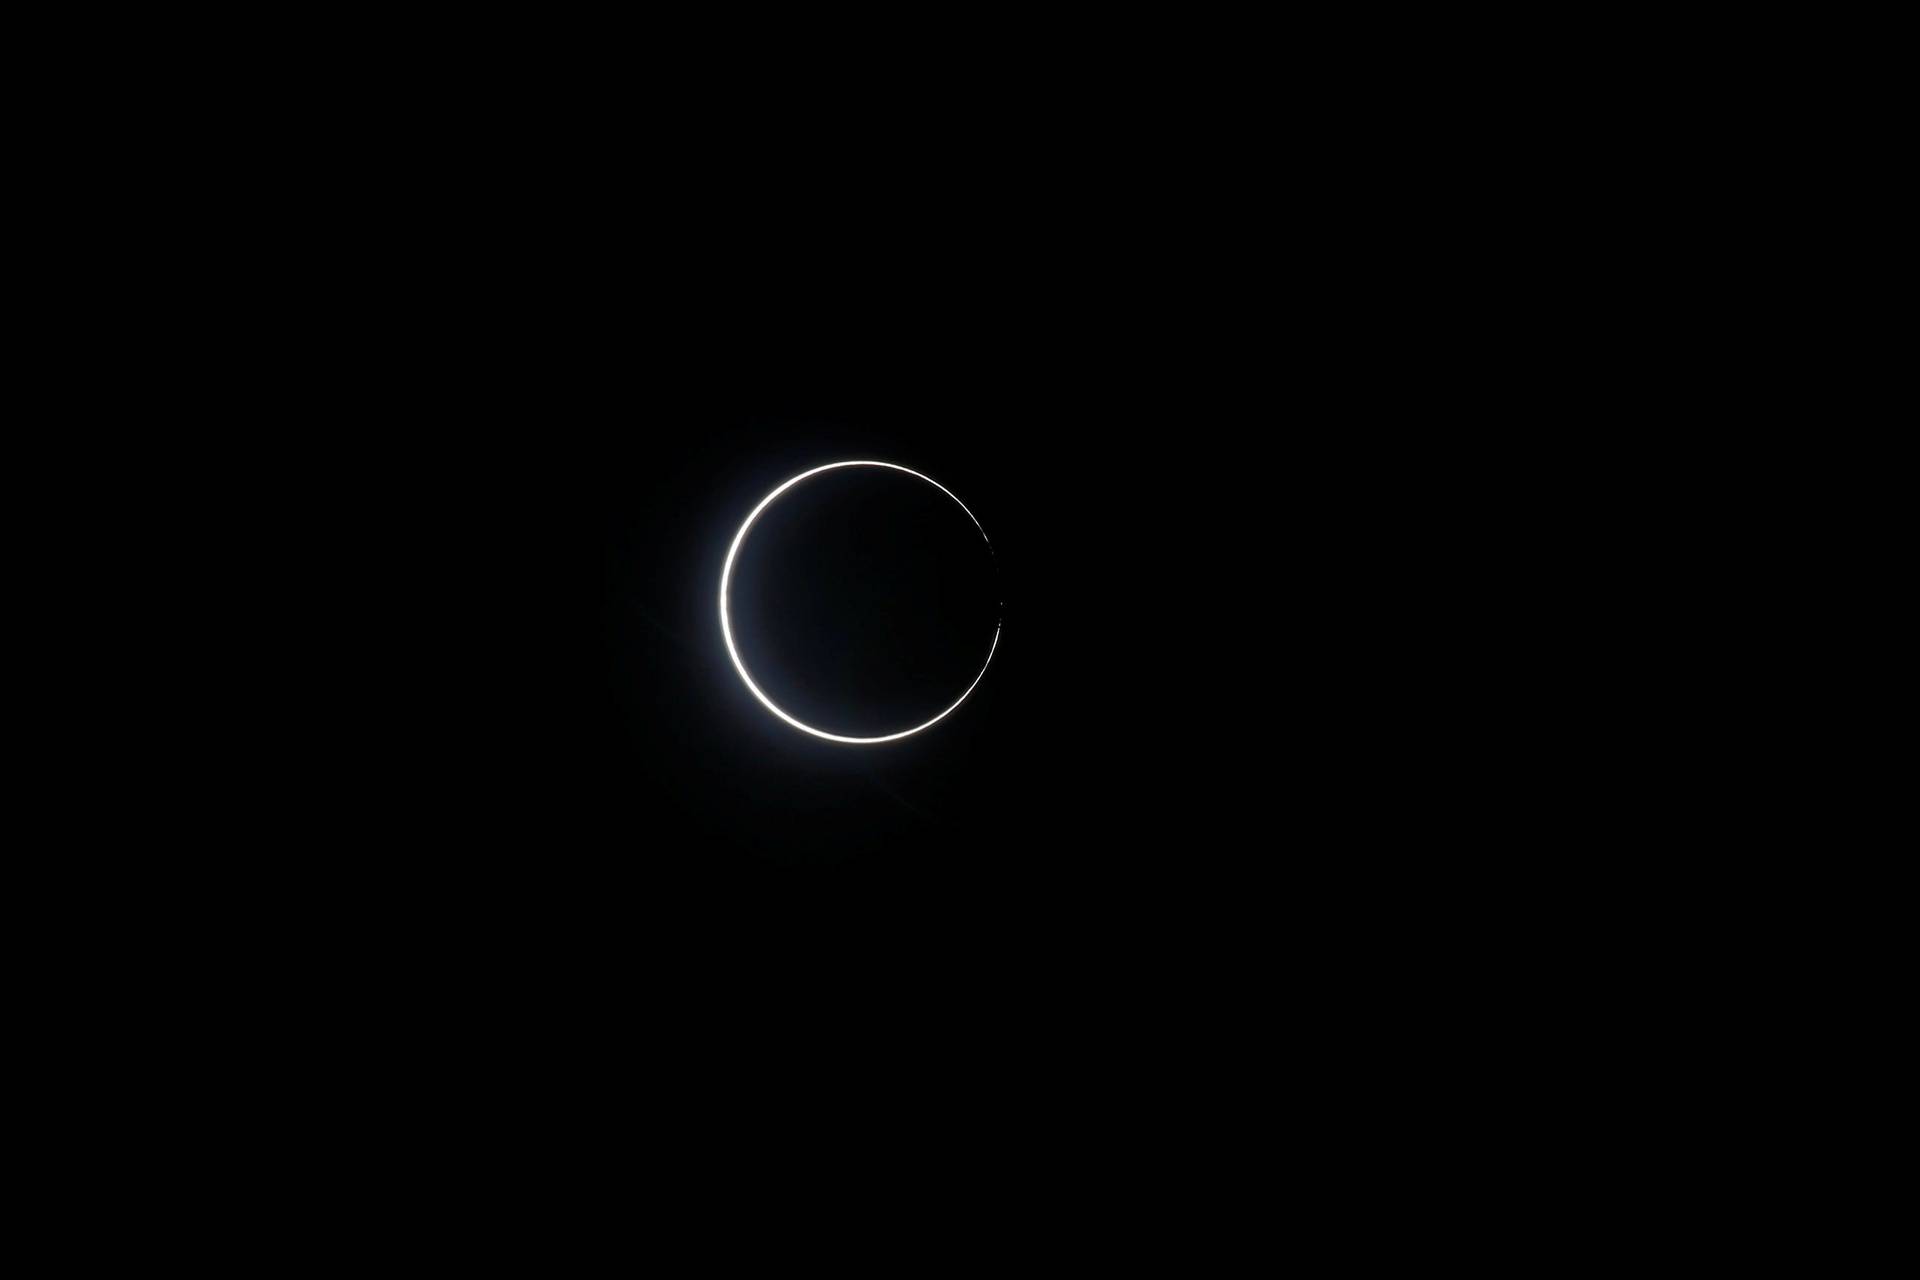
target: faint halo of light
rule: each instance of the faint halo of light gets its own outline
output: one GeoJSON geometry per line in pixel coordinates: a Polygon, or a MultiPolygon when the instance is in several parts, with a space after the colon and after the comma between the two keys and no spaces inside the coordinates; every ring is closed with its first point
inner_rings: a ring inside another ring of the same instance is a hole
{"type": "Polygon", "coordinates": [[[811,727],[786,712],[755,684],[737,650],[731,628],[728,598],[732,565],[748,533],[762,512],[784,492],[812,476],[846,467],[877,467],[903,472],[933,485],[959,505],[986,538],[983,526],[957,495],[930,477],[897,464],[867,460],[835,462],[808,470],[787,480],[765,496],[746,518],[729,547],[720,582],[719,609],[723,637],[734,667],[750,692],[773,714],[796,729],[821,739],[848,744],[874,744],[897,740],[925,730],[952,713],[968,697],[984,675],[996,648],[1001,627],[998,623],[980,672],[955,702],[924,723],[897,733],[871,737],[838,735],[811,727]]]}

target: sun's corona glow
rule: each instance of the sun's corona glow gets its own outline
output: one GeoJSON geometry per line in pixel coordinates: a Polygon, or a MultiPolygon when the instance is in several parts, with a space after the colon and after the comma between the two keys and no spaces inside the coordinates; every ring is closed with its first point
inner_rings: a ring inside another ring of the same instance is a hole
{"type": "Polygon", "coordinates": [[[888,462],[862,460],[830,463],[795,475],[774,489],[756,505],[736,533],[725,560],[719,587],[719,613],[723,638],[733,664],[742,681],[757,700],[782,721],[807,734],[833,742],[862,745],[894,741],[921,732],[948,716],[964,702],[984,675],[999,641],[1000,627],[997,623],[983,666],[968,687],[950,706],[922,724],[896,733],[869,737],[857,737],[830,733],[805,724],[782,709],[755,683],[739,653],[732,633],[729,605],[730,578],[735,559],[757,519],[775,500],[801,482],[825,472],[851,467],[877,467],[902,472],[934,486],[958,504],[985,537],[984,528],[960,499],[939,482],[919,472],[888,462]]]}

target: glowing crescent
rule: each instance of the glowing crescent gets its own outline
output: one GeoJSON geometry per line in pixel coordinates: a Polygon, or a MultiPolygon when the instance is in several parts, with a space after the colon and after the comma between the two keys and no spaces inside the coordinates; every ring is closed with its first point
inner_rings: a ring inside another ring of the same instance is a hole
{"type": "Polygon", "coordinates": [[[772,713],[793,727],[818,738],[848,744],[873,744],[897,740],[922,731],[948,716],[968,697],[984,675],[996,648],[1000,629],[997,623],[986,659],[979,673],[955,702],[926,722],[901,732],[873,737],[854,737],[829,733],[804,724],[774,703],[752,680],[736,648],[731,628],[728,602],[731,571],[736,557],[749,531],[762,512],[782,494],[800,482],[824,472],[846,467],[880,467],[906,473],[933,485],[955,501],[986,537],[983,527],[957,496],[930,477],[895,464],[876,461],[848,461],[823,465],[790,478],[764,497],[748,516],[736,535],[728,552],[720,581],[719,610],[723,637],[732,662],[749,691],[772,713]]]}

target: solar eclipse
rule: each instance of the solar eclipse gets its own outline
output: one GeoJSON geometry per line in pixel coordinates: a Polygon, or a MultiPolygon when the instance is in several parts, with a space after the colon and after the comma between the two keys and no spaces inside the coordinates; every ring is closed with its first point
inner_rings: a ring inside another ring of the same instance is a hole
{"type": "Polygon", "coordinates": [[[929,476],[892,462],[857,460],[826,464],[794,475],[763,497],[742,522],[727,552],[717,596],[722,636],[734,669],[756,700],[781,721],[810,736],[842,744],[867,745],[894,741],[922,732],[952,714],[977,688],[997,648],[1000,626],[997,588],[986,585],[993,550],[979,521],[956,494],[929,476]],[[894,697],[866,698],[859,691],[890,687],[894,697]]]}

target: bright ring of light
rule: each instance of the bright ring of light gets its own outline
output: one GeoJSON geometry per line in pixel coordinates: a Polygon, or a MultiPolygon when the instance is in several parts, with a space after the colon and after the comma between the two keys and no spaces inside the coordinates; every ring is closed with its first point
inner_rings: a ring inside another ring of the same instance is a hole
{"type": "Polygon", "coordinates": [[[818,738],[848,744],[872,744],[893,741],[920,732],[948,716],[967,698],[983,676],[997,646],[1000,628],[997,623],[986,659],[979,673],[955,702],[926,722],[901,732],[873,737],[853,737],[826,732],[802,723],[778,706],[755,684],[738,653],[731,628],[729,612],[729,591],[731,572],[737,555],[755,521],[776,499],[802,481],[825,472],[846,467],[879,467],[903,472],[931,484],[956,502],[986,538],[983,527],[955,494],[929,477],[896,464],[876,461],[847,461],[829,464],[806,471],[787,480],[763,498],[748,516],[737,533],[728,552],[720,581],[719,610],[723,637],[732,662],[749,691],[773,714],[793,727],[818,738]]]}

